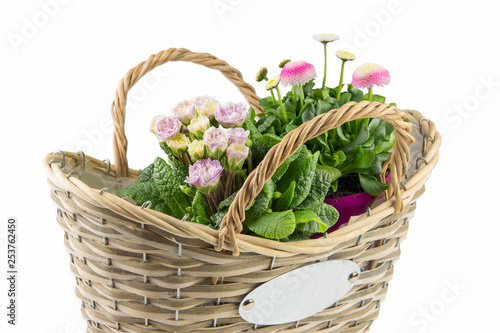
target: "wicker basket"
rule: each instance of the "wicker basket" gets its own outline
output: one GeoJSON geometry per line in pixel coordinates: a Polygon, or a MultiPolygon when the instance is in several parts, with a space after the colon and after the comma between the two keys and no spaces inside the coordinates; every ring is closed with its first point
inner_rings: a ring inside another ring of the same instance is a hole
{"type": "Polygon", "coordinates": [[[249,176],[230,208],[219,231],[200,224],[185,222],[145,207],[139,207],[101,188],[93,188],[80,180],[77,173],[66,174],[62,168],[70,164],[74,167],[86,165],[102,175],[136,178],[139,171],[128,169],[126,156],[127,140],[124,131],[125,106],[128,90],[150,70],[169,61],[188,61],[218,70],[236,86],[255,110],[260,110],[254,88],[243,80],[240,72],[210,54],[191,52],[185,49],[170,49],[154,55],[128,72],[120,82],[112,108],[115,131],[114,140],[115,166],[80,153],[58,152],[46,155],[43,165],[51,190],[51,196],[58,208],[57,221],[65,232],[64,242],[71,256],[71,269],[77,280],[76,294],[82,301],[82,312],[91,332],[366,332],[378,315],[380,303],[385,298],[395,262],[400,254],[400,243],[405,237],[415,209],[415,201],[424,193],[424,186],[438,160],[440,137],[433,123],[415,111],[402,112],[391,106],[374,102],[350,103],[315,118],[285,136],[282,142],[272,148],[262,162],[249,176]],[[396,141],[391,160],[391,178],[385,201],[362,216],[352,218],[348,225],[322,238],[295,242],[280,242],[239,234],[246,208],[280,164],[304,142],[347,121],[367,117],[384,119],[396,128],[396,141]],[[352,260],[361,266],[361,273],[353,288],[340,300],[325,310],[300,321],[267,326],[255,325],[242,319],[238,311],[239,304],[247,294],[263,283],[299,267],[323,261],[341,259],[352,260]],[[416,162],[417,168],[411,175],[407,174],[407,164],[410,159],[408,148],[413,139],[409,134],[412,126],[406,119],[418,125],[424,139],[423,154],[416,162]]]}

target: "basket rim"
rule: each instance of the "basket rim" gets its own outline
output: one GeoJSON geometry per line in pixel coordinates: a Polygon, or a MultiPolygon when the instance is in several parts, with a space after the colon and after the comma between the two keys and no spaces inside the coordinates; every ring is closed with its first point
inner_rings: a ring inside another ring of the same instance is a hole
{"type": "MultiPolygon", "coordinates": [[[[136,222],[155,226],[174,235],[174,241],[176,236],[193,239],[199,239],[214,247],[219,244],[219,231],[198,223],[180,220],[176,218],[160,212],[138,206],[116,195],[91,187],[73,175],[65,175],[58,164],[53,162],[61,157],[61,151],[46,154],[42,162],[42,168],[49,181],[57,185],[60,190],[77,196],[86,201],[111,211],[136,222]]],[[[380,221],[390,217],[395,213],[394,202],[396,198],[392,197],[365,214],[353,217],[349,221],[348,225],[320,238],[288,242],[281,242],[249,235],[241,234],[236,235],[238,246],[243,255],[249,252],[275,257],[288,257],[301,254],[316,254],[326,252],[339,245],[358,238],[377,225],[380,221]]],[[[411,122],[419,125],[420,131],[424,135],[423,142],[426,151],[420,164],[414,174],[410,176],[401,191],[405,208],[403,212],[409,209],[411,203],[419,197],[422,189],[439,159],[439,149],[441,142],[441,136],[437,131],[434,123],[417,111],[413,110],[404,110],[411,122]]],[[[114,173],[114,165],[109,165],[103,161],[79,152],[63,152],[65,156],[80,160],[89,161],[100,170],[107,170],[110,166],[110,176],[114,173]]],[[[139,171],[129,168],[129,177],[138,177],[139,171]]],[[[232,253],[231,245],[224,242],[223,249],[232,253]]]]}

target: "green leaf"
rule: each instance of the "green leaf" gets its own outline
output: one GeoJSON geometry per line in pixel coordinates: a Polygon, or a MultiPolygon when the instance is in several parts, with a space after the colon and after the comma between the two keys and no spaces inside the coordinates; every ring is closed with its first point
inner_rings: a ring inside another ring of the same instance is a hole
{"type": "MultiPolygon", "coordinates": [[[[256,141],[252,144],[251,151],[252,162],[254,166],[256,166],[260,163],[267,153],[272,147],[273,146],[269,143],[264,141],[260,142],[256,141]]],[[[259,135],[261,135],[260,132],[259,135]]]]}
{"type": "Polygon", "coordinates": [[[291,203],[291,207],[296,207],[308,196],[314,177],[317,163],[319,158],[320,152],[318,151],[314,155],[308,152],[308,156],[301,164],[298,157],[292,164],[284,175],[277,184],[278,190],[283,193],[292,181],[296,182],[294,197],[291,203]],[[298,160],[300,164],[296,163],[298,160]]]}
{"type": "Polygon", "coordinates": [[[337,210],[332,206],[324,203],[321,203],[315,206],[307,207],[307,210],[314,212],[324,224],[326,224],[328,228],[332,227],[337,221],[339,217],[339,214],[337,210]]]}
{"type": "Polygon", "coordinates": [[[186,179],[189,175],[189,170],[188,166],[183,164],[175,158],[169,158],[169,163],[173,173],[173,175],[181,184],[182,185],[187,185],[194,189],[194,187],[189,184],[184,183],[186,179]]]}
{"type": "Polygon", "coordinates": [[[256,142],[262,142],[267,144],[272,147],[273,146],[278,143],[281,142],[282,138],[274,134],[263,134],[263,135],[255,139],[256,142]]]}
{"type": "Polygon", "coordinates": [[[329,102],[319,100],[318,102],[317,100],[316,111],[316,115],[318,115],[326,113],[332,110],[333,108],[333,104],[327,103],[329,102]]]}
{"type": "Polygon", "coordinates": [[[211,213],[208,204],[207,204],[205,195],[199,191],[197,191],[193,200],[192,207],[192,212],[195,217],[201,217],[207,219],[208,219],[211,213]]]}
{"type": "Polygon", "coordinates": [[[258,219],[266,210],[270,208],[275,190],[275,186],[274,181],[270,180],[265,183],[263,188],[246,211],[246,221],[250,221],[258,219]]]}
{"type": "Polygon", "coordinates": [[[387,184],[384,184],[380,182],[373,176],[368,176],[360,174],[359,173],[359,178],[361,186],[365,192],[375,197],[377,197],[386,190],[387,190],[388,186],[387,184]]]}
{"type": "Polygon", "coordinates": [[[255,125],[255,119],[250,113],[249,115],[245,120],[242,126],[245,130],[249,130],[250,134],[249,135],[250,138],[257,138],[261,136],[261,134],[255,125]]]}
{"type": "Polygon", "coordinates": [[[292,124],[288,124],[283,127],[284,134],[285,133],[286,133],[290,132],[298,127],[297,125],[292,124]]]}
{"type": "Polygon", "coordinates": [[[281,239],[286,237],[292,234],[295,229],[295,216],[291,209],[287,211],[279,212],[265,213],[257,219],[249,222],[248,225],[249,229],[259,235],[269,239],[281,239]]]}
{"type": "Polygon", "coordinates": [[[384,96],[378,95],[376,95],[376,94],[372,96],[372,101],[376,102],[385,103],[386,99],[384,96]]]}
{"type": "Polygon", "coordinates": [[[143,183],[136,183],[120,189],[117,193],[120,197],[128,197],[136,201],[138,205],[141,205],[148,201],[152,202],[151,209],[164,213],[168,215],[172,215],[169,207],[165,201],[161,198],[160,193],[157,188],[153,182],[145,182],[143,183]]]}
{"type": "Polygon", "coordinates": [[[258,131],[262,133],[263,132],[271,126],[272,126],[273,122],[277,121],[276,120],[276,117],[272,116],[266,116],[262,118],[256,123],[256,124],[258,131]]]}
{"type": "Polygon", "coordinates": [[[292,181],[289,187],[288,188],[281,196],[276,202],[273,207],[273,211],[283,211],[287,210],[291,208],[291,204],[294,196],[295,188],[295,181],[292,181]]]}
{"type": "Polygon", "coordinates": [[[219,203],[218,210],[219,211],[227,210],[234,200],[234,199],[236,196],[237,192],[234,192],[234,193],[225,199],[221,202],[219,203]]]}
{"type": "Polygon", "coordinates": [[[303,88],[304,90],[304,94],[306,95],[310,94],[315,84],[314,81],[314,79],[312,79],[312,80],[305,84],[303,88]]]}
{"type": "Polygon", "coordinates": [[[174,216],[180,219],[186,214],[186,208],[190,206],[190,202],[189,197],[180,190],[179,186],[185,183],[180,181],[179,181],[175,175],[174,171],[171,166],[167,164],[162,158],[156,158],[154,165],[153,179],[156,186],[162,199],[166,201],[174,216]]]}
{"type": "Polygon", "coordinates": [[[391,154],[390,152],[385,152],[387,153],[382,153],[375,155],[375,159],[374,160],[368,168],[358,170],[358,173],[370,176],[380,174],[382,171],[382,166],[385,161],[389,158],[391,154]]]}
{"type": "Polygon", "coordinates": [[[347,145],[350,141],[349,139],[345,137],[343,129],[343,126],[340,126],[336,128],[337,133],[338,137],[339,138],[342,145],[347,145]]]}
{"type": "Polygon", "coordinates": [[[375,159],[375,154],[370,150],[364,149],[360,146],[355,146],[346,156],[346,161],[337,168],[343,173],[341,174],[345,175],[357,172],[357,170],[364,169],[370,167],[375,159]]]}
{"type": "Polygon", "coordinates": [[[364,144],[369,137],[369,135],[368,128],[363,124],[360,131],[356,137],[350,142],[342,148],[342,152],[346,153],[350,152],[355,146],[360,146],[364,144]]]}
{"type": "Polygon", "coordinates": [[[290,163],[296,160],[301,152],[305,150],[305,146],[301,145],[297,151],[287,158],[276,170],[273,176],[272,175],[272,180],[276,183],[285,173],[288,169],[290,163]]]}
{"type": "Polygon", "coordinates": [[[313,91],[313,95],[315,99],[324,101],[325,100],[329,97],[329,88],[325,88],[323,89],[314,89],[313,91]]]}
{"type": "Polygon", "coordinates": [[[384,140],[377,145],[376,146],[373,151],[374,151],[375,154],[377,154],[389,151],[394,145],[395,143],[395,131],[392,131],[390,135],[388,140],[384,140]]]}
{"type": "Polygon", "coordinates": [[[316,115],[315,107],[313,103],[311,103],[304,107],[303,111],[301,111],[301,116],[302,122],[306,122],[314,118],[316,115]]]}
{"type": "Polygon", "coordinates": [[[343,92],[345,93],[342,93],[339,99],[339,103],[341,106],[350,101],[352,97],[352,94],[348,92],[343,92]]]}
{"type": "Polygon", "coordinates": [[[337,169],[329,167],[318,165],[316,168],[315,173],[308,196],[301,202],[300,207],[306,207],[313,206],[319,204],[323,202],[327,194],[334,177],[340,173],[337,169]]]}
{"type": "Polygon", "coordinates": [[[363,97],[363,92],[361,90],[353,88],[349,92],[352,94],[351,101],[359,102],[362,101],[363,97]]]}
{"type": "Polygon", "coordinates": [[[213,227],[212,223],[209,219],[199,216],[194,220],[194,222],[205,225],[212,227],[213,227]]]}
{"type": "Polygon", "coordinates": [[[328,226],[320,220],[316,213],[310,210],[300,210],[294,212],[295,218],[295,222],[297,226],[297,229],[304,231],[303,229],[299,229],[299,225],[301,224],[305,224],[312,221],[316,223],[319,227],[319,232],[325,232],[328,228],[328,226]]]}
{"type": "Polygon", "coordinates": [[[220,225],[223,219],[227,212],[227,210],[222,211],[218,212],[211,216],[211,221],[213,222],[214,226],[214,228],[219,228],[220,225]]]}
{"type": "Polygon", "coordinates": [[[153,181],[152,176],[154,169],[154,163],[152,163],[144,169],[142,170],[141,171],[137,179],[137,182],[135,183],[141,184],[139,183],[151,182],[153,181]]]}

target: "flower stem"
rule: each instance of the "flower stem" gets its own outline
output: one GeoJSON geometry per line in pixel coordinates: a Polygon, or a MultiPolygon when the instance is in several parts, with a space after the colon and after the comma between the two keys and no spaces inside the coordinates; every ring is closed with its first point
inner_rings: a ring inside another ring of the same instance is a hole
{"type": "Polygon", "coordinates": [[[303,107],[304,103],[304,98],[303,85],[300,84],[298,87],[299,87],[300,98],[301,104],[301,108],[303,107]]]}
{"type": "Polygon", "coordinates": [[[217,213],[217,207],[214,202],[214,199],[212,195],[213,191],[212,193],[206,194],[205,195],[207,202],[212,214],[210,215],[213,215],[216,211],[217,213]]]}
{"type": "Polygon", "coordinates": [[[322,89],[326,88],[325,87],[327,72],[327,44],[326,42],[322,43],[324,44],[324,76],[322,85],[322,89]]]}
{"type": "Polygon", "coordinates": [[[373,97],[372,91],[372,87],[370,87],[368,93],[368,100],[371,101],[372,101],[372,95],[373,97]]]}
{"type": "Polygon", "coordinates": [[[276,101],[274,93],[271,88],[270,92],[273,100],[273,103],[276,103],[276,101]]]}
{"type": "Polygon", "coordinates": [[[279,87],[277,85],[276,88],[280,105],[282,112],[285,123],[288,123],[288,119],[284,106],[282,102],[282,98],[279,87]]]}
{"type": "Polygon", "coordinates": [[[226,182],[226,187],[224,197],[224,199],[230,196],[233,192],[233,185],[234,173],[230,173],[229,171],[228,176],[228,178],[226,182]]]}
{"type": "Polygon", "coordinates": [[[253,169],[252,164],[252,151],[250,148],[247,160],[248,168],[248,174],[250,174],[251,173],[253,169]]]}
{"type": "Polygon", "coordinates": [[[339,100],[341,94],[341,90],[343,83],[344,70],[344,66],[346,61],[342,59],[341,72],[339,84],[337,91],[337,100],[339,100]]]}

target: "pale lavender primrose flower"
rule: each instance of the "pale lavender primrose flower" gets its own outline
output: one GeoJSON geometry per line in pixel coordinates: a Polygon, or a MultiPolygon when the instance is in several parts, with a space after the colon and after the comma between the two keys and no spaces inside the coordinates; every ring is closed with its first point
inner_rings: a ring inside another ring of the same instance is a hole
{"type": "Polygon", "coordinates": [[[160,142],[165,142],[170,140],[180,132],[181,123],[176,117],[170,116],[156,116],[154,119],[154,123],[152,127],[160,142]]]}
{"type": "Polygon", "coordinates": [[[237,144],[233,143],[228,146],[227,151],[228,168],[230,173],[235,173],[239,171],[242,167],[245,160],[248,157],[250,148],[243,144],[237,144]]]}
{"type": "Polygon", "coordinates": [[[204,159],[206,160],[199,160],[193,165],[189,166],[189,175],[184,182],[193,185],[204,194],[208,194],[217,188],[219,182],[220,176],[223,170],[222,166],[218,160],[204,159]]]}
{"type": "Polygon", "coordinates": [[[195,117],[195,105],[193,102],[185,100],[177,104],[173,110],[173,112],[174,116],[178,118],[181,122],[185,124],[189,124],[190,120],[195,117]]]}
{"type": "Polygon", "coordinates": [[[229,130],[224,128],[219,125],[219,128],[211,127],[204,132],[203,137],[203,143],[207,146],[208,154],[210,158],[218,159],[222,158],[227,148],[229,142],[230,134],[229,130]]]}
{"type": "Polygon", "coordinates": [[[230,127],[241,126],[249,114],[248,109],[243,103],[233,104],[235,103],[228,103],[224,105],[221,105],[215,114],[215,119],[221,124],[226,127],[230,127]]]}
{"type": "Polygon", "coordinates": [[[245,144],[249,136],[249,130],[244,130],[244,129],[240,127],[235,127],[237,128],[231,128],[230,130],[230,134],[229,138],[231,143],[240,144],[245,144]]]}

